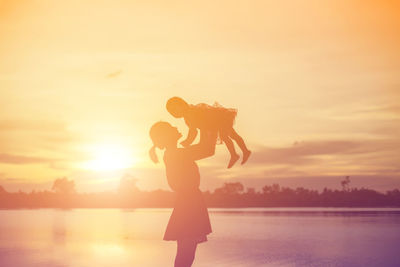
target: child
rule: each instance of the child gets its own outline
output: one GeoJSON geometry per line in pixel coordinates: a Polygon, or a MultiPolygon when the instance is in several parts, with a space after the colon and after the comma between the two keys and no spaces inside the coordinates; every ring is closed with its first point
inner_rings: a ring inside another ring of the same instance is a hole
{"type": "Polygon", "coordinates": [[[237,109],[231,109],[225,108],[217,104],[213,106],[201,103],[202,104],[193,105],[189,104],[179,97],[172,97],[167,102],[166,107],[169,113],[176,118],[184,118],[185,122],[189,128],[188,137],[181,143],[185,148],[193,142],[197,135],[197,129],[200,129],[204,131],[217,130],[219,133],[220,139],[224,142],[230,153],[231,157],[228,165],[228,169],[232,167],[240,157],[236,152],[233,144],[232,139],[238,144],[243,153],[243,158],[241,164],[244,164],[248,159],[251,153],[247,148],[243,140],[233,128],[234,121],[237,113],[237,109]]]}

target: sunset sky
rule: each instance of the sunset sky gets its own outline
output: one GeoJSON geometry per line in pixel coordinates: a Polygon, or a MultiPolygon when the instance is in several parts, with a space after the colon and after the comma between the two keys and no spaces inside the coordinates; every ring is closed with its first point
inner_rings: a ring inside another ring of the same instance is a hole
{"type": "Polygon", "coordinates": [[[351,175],[354,186],[386,190],[400,186],[400,3],[396,1],[181,1],[46,1],[0,0],[0,184],[8,191],[50,189],[54,179],[65,176],[75,181],[78,192],[114,190],[123,174],[134,176],[142,190],[167,189],[163,165],[152,163],[147,155],[151,144],[147,131],[155,121],[164,120],[178,126],[185,135],[187,130],[184,124],[167,113],[165,103],[169,97],[180,96],[190,103],[219,103],[224,106],[239,109],[235,127],[254,153],[248,163],[226,170],[229,154],[224,145],[219,145],[215,157],[199,162],[202,178],[201,189],[211,190],[227,181],[240,181],[249,186],[259,187],[270,183],[319,189],[338,186],[344,175],[351,175]]]}

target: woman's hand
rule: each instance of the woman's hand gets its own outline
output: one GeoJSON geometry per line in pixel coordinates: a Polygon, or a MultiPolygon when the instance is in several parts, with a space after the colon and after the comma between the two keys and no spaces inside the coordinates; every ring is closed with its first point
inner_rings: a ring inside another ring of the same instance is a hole
{"type": "Polygon", "coordinates": [[[187,140],[185,140],[180,143],[183,147],[187,148],[186,147],[190,146],[191,142],[187,140]]]}
{"type": "Polygon", "coordinates": [[[217,138],[218,132],[216,131],[201,131],[200,129],[200,142],[197,144],[189,146],[185,148],[185,153],[186,155],[194,160],[204,159],[205,158],[213,156],[215,153],[215,149],[217,138]]]}

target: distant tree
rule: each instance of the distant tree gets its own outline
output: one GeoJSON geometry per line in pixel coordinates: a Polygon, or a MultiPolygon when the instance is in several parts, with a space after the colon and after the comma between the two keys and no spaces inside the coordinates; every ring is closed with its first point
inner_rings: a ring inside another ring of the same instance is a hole
{"type": "Polygon", "coordinates": [[[54,181],[52,188],[52,190],[56,192],[56,193],[65,194],[71,194],[76,192],[75,189],[75,184],[73,180],[70,180],[66,177],[62,177],[64,178],[59,178],[54,181]]]}
{"type": "Polygon", "coordinates": [[[131,175],[130,174],[126,174],[120,179],[120,183],[118,188],[118,192],[123,195],[128,195],[139,191],[139,190],[136,184],[137,184],[137,179],[131,175]]]}
{"type": "Polygon", "coordinates": [[[270,186],[266,185],[262,187],[262,190],[263,194],[269,194],[270,192],[270,186]]]}
{"type": "MultiPolygon", "coordinates": [[[[400,189],[393,189],[383,193],[368,189],[347,188],[351,179],[344,179],[344,190],[324,188],[322,192],[299,187],[294,189],[287,187],[282,187],[277,184],[263,186],[263,195],[252,188],[244,189],[242,183],[226,183],[212,193],[208,191],[204,193],[207,204],[211,207],[400,207],[400,189]]],[[[140,192],[136,186],[136,178],[126,174],[121,180],[118,190],[126,195],[118,194],[113,191],[64,195],[76,191],[74,182],[64,177],[54,180],[53,191],[61,193],[57,195],[49,191],[34,191],[27,193],[20,190],[16,192],[7,192],[0,185],[0,208],[35,208],[50,208],[54,207],[73,208],[108,208],[169,207],[173,207],[174,195],[171,191],[158,190],[146,192],[140,192]]]]}
{"type": "Polygon", "coordinates": [[[279,184],[273,184],[272,187],[272,192],[275,193],[279,193],[281,189],[279,184]]]}
{"type": "Polygon", "coordinates": [[[341,181],[342,189],[344,191],[349,191],[350,177],[348,176],[346,176],[344,180],[341,181]]]}
{"type": "Polygon", "coordinates": [[[279,193],[281,189],[279,184],[273,184],[272,186],[266,185],[262,188],[263,194],[275,194],[279,193]]]}
{"type": "Polygon", "coordinates": [[[239,194],[243,192],[244,190],[244,185],[239,182],[234,182],[230,183],[224,183],[224,185],[222,187],[215,189],[215,193],[218,194],[231,194],[229,195],[239,194]]]}
{"type": "Polygon", "coordinates": [[[246,193],[250,195],[255,195],[256,193],[256,192],[255,188],[249,187],[248,186],[247,191],[246,193]]]}
{"type": "Polygon", "coordinates": [[[386,192],[386,195],[391,196],[400,196],[400,190],[398,189],[392,189],[394,190],[390,190],[386,192]]]}

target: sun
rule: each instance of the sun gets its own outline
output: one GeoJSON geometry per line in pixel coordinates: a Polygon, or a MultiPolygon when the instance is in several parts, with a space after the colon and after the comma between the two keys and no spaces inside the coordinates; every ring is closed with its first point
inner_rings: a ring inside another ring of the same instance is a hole
{"type": "Polygon", "coordinates": [[[96,145],[92,147],[90,152],[92,159],[88,161],[83,164],[84,169],[92,170],[97,171],[107,171],[124,169],[132,167],[135,161],[132,151],[128,148],[120,145],[110,144],[103,144],[99,145],[96,145]]]}

